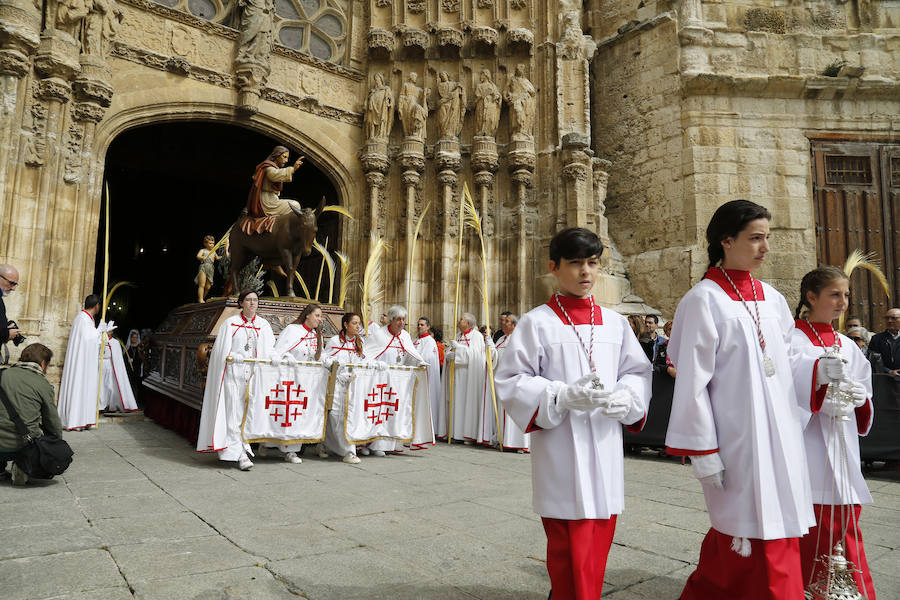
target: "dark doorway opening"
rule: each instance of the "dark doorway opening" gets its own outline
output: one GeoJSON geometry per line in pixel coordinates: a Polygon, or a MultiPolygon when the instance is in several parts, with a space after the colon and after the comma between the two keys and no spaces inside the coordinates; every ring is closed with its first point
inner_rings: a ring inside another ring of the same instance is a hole
{"type": "MultiPolygon", "coordinates": [[[[119,336],[124,339],[129,329],[155,328],[172,308],[196,301],[198,289],[194,281],[200,263],[196,256],[206,234],[221,238],[244,208],[255,166],[264,160],[276,144],[291,148],[291,162],[304,151],[281,140],[233,125],[203,122],[170,122],[139,127],[122,133],[111,144],[106,156],[105,179],[110,195],[109,289],[117,282],[128,281],[134,286],[120,287],[111,299],[106,319],[116,320],[119,336]]],[[[338,204],[337,191],[325,174],[310,163],[309,157],[282,191],[282,197],[297,199],[304,207],[315,207],[324,195],[328,204],[338,204]]],[[[317,240],[331,251],[339,250],[339,214],[328,211],[319,218],[317,240]]],[[[105,193],[99,226],[94,288],[99,292],[103,287],[105,214],[105,193]]],[[[321,257],[316,251],[302,261],[298,271],[314,295],[321,257]]],[[[210,297],[223,295],[224,277],[217,267],[210,297]]],[[[269,272],[280,293],[283,289],[284,278],[269,272]]],[[[327,299],[327,273],[323,278],[321,298],[327,299]]],[[[272,295],[267,286],[261,294],[272,295]]]]}

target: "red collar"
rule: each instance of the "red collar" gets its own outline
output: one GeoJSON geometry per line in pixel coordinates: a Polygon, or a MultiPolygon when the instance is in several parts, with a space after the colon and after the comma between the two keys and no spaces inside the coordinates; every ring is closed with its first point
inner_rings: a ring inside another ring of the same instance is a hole
{"type": "MultiPolygon", "coordinates": [[[[753,299],[753,287],[756,291],[756,297],[758,301],[765,301],[763,286],[760,281],[752,277],[749,271],[727,269],[727,272],[745,301],[750,301],[753,299]],[[753,286],[751,289],[751,281],[753,286]]],[[[704,279],[708,279],[714,282],[720,286],[732,300],[740,301],[740,297],[735,292],[733,287],[725,277],[722,269],[718,267],[710,267],[704,276],[704,279]]]]}
{"type": "Polygon", "coordinates": [[[426,337],[427,337],[431,334],[427,333],[423,333],[425,334],[421,334],[417,337],[420,339],[426,337]]]}
{"type": "Polygon", "coordinates": [[[814,346],[823,347],[813,330],[819,335],[827,348],[831,348],[836,343],[841,346],[840,340],[836,335],[833,326],[828,323],[823,323],[809,322],[804,319],[795,319],[795,327],[807,335],[809,339],[814,346]]]}
{"type": "Polygon", "coordinates": [[[564,323],[568,325],[570,323],[556,302],[559,301],[572,320],[573,325],[581,325],[590,324],[591,303],[594,303],[594,320],[593,325],[603,325],[602,312],[601,307],[594,302],[593,295],[586,298],[577,298],[566,296],[559,294],[555,294],[547,304],[560,319],[564,323]]]}
{"type": "Polygon", "coordinates": [[[81,312],[88,316],[93,322],[94,318],[87,310],[82,310],[81,312]]]}
{"type": "Polygon", "coordinates": [[[257,315],[254,315],[253,318],[248,320],[244,314],[242,313],[244,312],[239,312],[240,315],[244,323],[250,322],[249,323],[254,325],[255,319],[257,315]]]}
{"type": "Polygon", "coordinates": [[[339,332],[339,340],[343,343],[350,341],[348,342],[355,342],[355,337],[351,339],[348,339],[343,332],[339,332]]]}
{"type": "MultiPolygon", "coordinates": [[[[496,344],[496,347],[499,348],[505,344],[509,339],[510,335],[511,336],[511,332],[509,335],[505,334],[503,334],[496,344]]],[[[597,312],[595,308],[595,319],[596,321],[597,312]]]]}

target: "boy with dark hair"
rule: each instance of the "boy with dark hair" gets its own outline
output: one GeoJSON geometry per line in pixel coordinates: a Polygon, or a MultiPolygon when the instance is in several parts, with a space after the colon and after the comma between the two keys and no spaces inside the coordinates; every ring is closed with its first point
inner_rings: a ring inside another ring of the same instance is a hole
{"type": "Polygon", "coordinates": [[[533,485],[533,508],[541,515],[547,539],[547,567],[556,598],[600,598],[608,552],[614,535],[616,517],[624,507],[624,471],[621,423],[638,432],[645,421],[651,390],[651,366],[624,316],[595,304],[592,294],[603,246],[594,232],[581,228],[569,228],[558,233],[551,241],[549,270],[558,280],[559,291],[546,304],[534,308],[521,318],[495,376],[498,396],[511,417],[531,438],[533,485]]]}

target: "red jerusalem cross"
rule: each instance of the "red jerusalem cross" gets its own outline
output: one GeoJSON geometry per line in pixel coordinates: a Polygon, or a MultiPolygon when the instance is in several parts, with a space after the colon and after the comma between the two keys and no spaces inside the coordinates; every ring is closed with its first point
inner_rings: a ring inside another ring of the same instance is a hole
{"type": "Polygon", "coordinates": [[[292,424],[290,420],[292,418],[296,420],[303,414],[299,409],[301,407],[305,410],[307,407],[308,396],[304,396],[301,400],[299,395],[306,392],[294,383],[294,381],[283,381],[281,385],[277,385],[269,391],[274,394],[274,398],[268,395],[265,397],[265,409],[267,410],[274,405],[275,411],[269,415],[277,423],[280,418],[284,417],[284,421],[277,424],[283,427],[290,427],[292,424]],[[282,415],[278,406],[282,406],[286,409],[283,415],[282,415]],[[295,399],[290,398],[293,392],[295,399]],[[292,411],[290,407],[295,407],[292,411]]]}
{"type": "Polygon", "coordinates": [[[399,401],[396,397],[397,395],[387,383],[382,383],[374,386],[371,392],[367,394],[364,403],[364,407],[365,411],[372,411],[367,414],[367,418],[374,424],[382,424],[396,413],[389,410],[397,411],[399,406],[399,401]],[[391,402],[392,397],[396,398],[391,402]]]}

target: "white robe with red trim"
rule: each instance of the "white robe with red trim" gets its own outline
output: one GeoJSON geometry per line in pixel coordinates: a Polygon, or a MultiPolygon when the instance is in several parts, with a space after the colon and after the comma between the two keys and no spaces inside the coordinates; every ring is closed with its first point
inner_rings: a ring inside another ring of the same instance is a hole
{"type": "Polygon", "coordinates": [[[74,317],[64,358],[57,408],[63,428],[67,430],[78,429],[95,424],[98,410],[100,335],[90,314],[83,310],[74,317]]]}
{"type": "Polygon", "coordinates": [[[245,397],[251,401],[264,398],[260,377],[250,377],[257,368],[255,363],[234,364],[225,362],[228,356],[240,355],[246,358],[267,358],[271,356],[275,342],[271,327],[265,319],[257,315],[248,322],[240,312],[222,322],[217,332],[213,349],[210,355],[206,386],[204,392],[197,446],[199,452],[218,452],[220,460],[237,461],[244,452],[249,452],[249,444],[244,443],[241,434],[241,427],[245,405],[245,397]]]}
{"type": "MultiPolygon", "coordinates": [[[[349,382],[341,383],[339,378],[336,378],[331,407],[328,417],[328,428],[326,432],[325,445],[329,451],[342,457],[350,453],[355,454],[355,445],[349,444],[346,439],[344,427],[344,405],[349,382]]],[[[368,362],[357,353],[353,338],[345,341],[340,334],[327,339],[322,356],[331,358],[342,365],[349,363],[363,363],[368,362]]],[[[340,367],[336,375],[346,374],[348,368],[340,367]]]]}
{"type": "MultiPolygon", "coordinates": [[[[441,393],[441,376],[439,358],[437,343],[429,333],[413,340],[413,344],[419,354],[427,364],[427,372],[432,419],[435,421],[440,413],[441,393]]],[[[437,423],[433,423],[433,428],[437,429],[437,423]]]]}
{"type": "Polygon", "coordinates": [[[453,366],[451,370],[449,360],[445,365],[442,382],[444,401],[440,407],[439,427],[440,435],[446,435],[452,425],[452,438],[458,440],[479,441],[479,418],[482,408],[486,370],[485,342],[482,334],[477,329],[473,328],[466,332],[459,332],[456,339],[458,345],[454,351],[453,366]],[[450,409],[450,376],[452,370],[453,375],[452,424],[447,422],[450,409]]]}
{"type": "Polygon", "coordinates": [[[102,379],[100,409],[112,411],[131,412],[138,410],[126,369],[121,342],[117,340],[108,340],[103,360],[102,379]]]}
{"type": "MultiPolygon", "coordinates": [[[[365,338],[364,355],[370,360],[376,360],[391,365],[417,366],[425,361],[416,349],[408,332],[404,329],[395,335],[390,331],[389,326],[383,326],[365,338]]],[[[417,449],[434,444],[434,437],[427,371],[417,376],[415,415],[415,437],[412,445],[417,449]]],[[[382,439],[372,442],[369,446],[372,450],[391,451],[402,451],[403,444],[394,440],[382,439]]]]}
{"type": "MultiPolygon", "coordinates": [[[[807,458],[813,503],[822,505],[871,504],[873,500],[861,471],[859,436],[868,434],[873,422],[871,367],[869,362],[855,343],[845,336],[838,333],[841,355],[847,361],[845,374],[850,380],[860,383],[866,388],[867,396],[866,404],[854,411],[847,421],[835,423],[831,418],[821,412],[811,413],[803,435],[807,458]],[[847,465],[841,466],[838,433],[843,436],[847,452],[847,465]]],[[[794,352],[803,354],[817,361],[827,349],[810,339],[806,332],[796,327],[792,335],[791,344],[794,352]]],[[[805,411],[809,411],[815,403],[812,378],[808,372],[798,374],[794,380],[798,402],[805,411]]]]}
{"type": "MultiPolygon", "coordinates": [[[[501,412],[501,425],[503,428],[503,435],[502,439],[504,448],[509,449],[526,451],[530,450],[530,434],[524,433],[523,429],[519,427],[504,408],[501,403],[498,408],[501,412]]],[[[501,360],[509,346],[510,336],[503,334],[497,341],[493,352],[495,377],[501,360]]],[[[486,402],[491,403],[490,391],[486,389],[486,402]]],[[[500,402],[498,395],[498,403],[500,402]]]]}
{"type": "MultiPolygon", "coordinates": [[[[608,519],[624,510],[624,470],[622,424],[604,416],[599,409],[587,412],[559,410],[555,402],[557,394],[567,384],[573,383],[590,372],[587,356],[573,328],[547,305],[540,305],[521,318],[499,364],[495,379],[498,398],[509,415],[521,429],[531,432],[533,508],[541,517],[572,520],[583,519],[608,519]]],[[[628,389],[636,401],[636,411],[644,416],[637,419],[637,428],[643,425],[650,400],[652,379],[651,365],[625,318],[614,311],[595,306],[593,356],[599,378],[607,390],[628,389]]],[[[575,324],[585,342],[589,344],[591,325],[576,320],[575,324]]]]}
{"type": "MultiPolygon", "coordinates": [[[[764,298],[757,303],[768,354],[777,368],[772,378],[765,375],[756,325],[741,301],[731,299],[720,284],[705,278],[688,291],[677,307],[667,353],[677,371],[666,445],[685,454],[702,454],[717,450],[724,465],[724,489],[702,486],[712,526],[721,533],[733,536],[768,540],[803,536],[815,522],[802,433],[807,416],[796,404],[792,371],[812,374],[812,362],[789,354],[794,322],[785,299],[772,287],[760,281],[764,298]]],[[[748,305],[753,311],[753,301],[748,299],[748,305]]]]}
{"type": "Polygon", "coordinates": [[[279,335],[274,347],[274,355],[283,357],[289,353],[296,361],[314,361],[318,346],[317,334],[315,330],[310,330],[303,324],[288,324],[279,335]]]}

